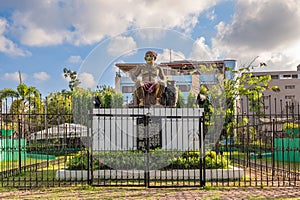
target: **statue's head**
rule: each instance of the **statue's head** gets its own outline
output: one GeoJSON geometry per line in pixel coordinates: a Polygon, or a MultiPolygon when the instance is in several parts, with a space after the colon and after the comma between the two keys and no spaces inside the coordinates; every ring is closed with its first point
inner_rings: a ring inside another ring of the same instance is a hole
{"type": "Polygon", "coordinates": [[[145,57],[144,58],[147,64],[148,63],[149,64],[154,63],[155,59],[156,61],[157,53],[153,51],[148,51],[145,53],[145,57]]]}

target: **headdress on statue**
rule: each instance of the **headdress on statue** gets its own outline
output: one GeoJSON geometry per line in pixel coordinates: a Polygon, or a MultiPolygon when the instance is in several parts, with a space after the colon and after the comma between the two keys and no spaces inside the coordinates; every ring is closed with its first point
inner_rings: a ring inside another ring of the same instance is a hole
{"type": "Polygon", "coordinates": [[[146,55],[150,54],[154,57],[154,61],[155,59],[156,61],[157,53],[153,51],[148,51],[145,53],[145,58],[146,56],[146,55]]]}

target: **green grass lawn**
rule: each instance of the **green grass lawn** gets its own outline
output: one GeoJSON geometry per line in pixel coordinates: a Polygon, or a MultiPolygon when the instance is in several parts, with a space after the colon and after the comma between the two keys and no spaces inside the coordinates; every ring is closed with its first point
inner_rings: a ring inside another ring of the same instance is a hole
{"type": "Polygon", "coordinates": [[[0,172],[5,171],[16,168],[18,168],[21,163],[21,166],[29,165],[43,162],[46,160],[42,160],[27,158],[26,160],[22,160],[20,164],[19,160],[9,161],[1,161],[0,164],[0,172]]]}

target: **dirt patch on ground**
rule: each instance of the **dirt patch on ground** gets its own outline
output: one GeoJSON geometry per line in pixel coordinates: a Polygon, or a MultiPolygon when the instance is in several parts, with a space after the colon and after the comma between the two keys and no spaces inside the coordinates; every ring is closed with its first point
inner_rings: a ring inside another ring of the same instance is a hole
{"type": "Polygon", "coordinates": [[[167,200],[172,199],[214,199],[284,199],[300,199],[300,188],[296,187],[262,188],[264,189],[251,187],[239,188],[206,188],[202,189],[196,188],[159,188],[127,187],[106,187],[76,186],[74,187],[61,187],[27,190],[20,190],[4,188],[0,189],[0,198],[3,199],[127,199],[163,199],[167,200]]]}

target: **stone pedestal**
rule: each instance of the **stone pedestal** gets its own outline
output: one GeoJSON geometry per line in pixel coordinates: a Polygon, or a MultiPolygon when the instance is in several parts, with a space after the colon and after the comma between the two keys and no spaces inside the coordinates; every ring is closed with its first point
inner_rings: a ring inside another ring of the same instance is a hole
{"type": "Polygon", "coordinates": [[[93,150],[97,151],[104,150],[135,150],[144,148],[147,140],[149,143],[149,147],[166,149],[169,150],[197,150],[201,149],[200,145],[202,144],[200,135],[203,134],[201,118],[203,113],[203,108],[154,108],[130,108],[108,109],[93,109],[93,115],[94,113],[92,130],[93,138],[93,150]]]}

